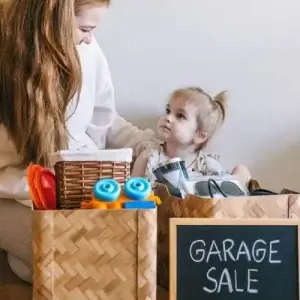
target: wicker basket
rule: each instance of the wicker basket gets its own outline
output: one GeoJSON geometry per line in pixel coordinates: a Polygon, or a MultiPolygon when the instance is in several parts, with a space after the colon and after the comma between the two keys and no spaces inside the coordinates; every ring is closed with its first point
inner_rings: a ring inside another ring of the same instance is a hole
{"type": "Polygon", "coordinates": [[[54,154],[52,160],[56,176],[56,185],[58,205],[59,209],[70,209],[79,208],[82,201],[90,200],[94,184],[100,179],[105,178],[113,178],[118,181],[121,185],[130,177],[130,169],[132,158],[132,149],[122,149],[118,150],[114,150],[84,151],[61,151],[54,154]]]}

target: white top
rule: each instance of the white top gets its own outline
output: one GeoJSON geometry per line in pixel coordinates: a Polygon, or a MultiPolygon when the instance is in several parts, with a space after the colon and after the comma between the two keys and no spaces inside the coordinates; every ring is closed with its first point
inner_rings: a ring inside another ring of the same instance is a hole
{"type": "MultiPolygon", "coordinates": [[[[219,156],[216,154],[208,154],[203,151],[199,151],[199,152],[192,155],[184,158],[186,170],[188,175],[190,179],[195,178],[201,176],[206,176],[210,175],[223,174],[224,171],[219,161],[219,156]]],[[[153,144],[147,148],[148,160],[145,173],[146,178],[153,183],[156,179],[153,171],[158,168],[160,164],[167,162],[170,158],[164,153],[162,144],[153,144]]]]}
{"type": "Polygon", "coordinates": [[[110,73],[106,59],[98,44],[94,38],[91,44],[88,45],[83,43],[77,47],[80,59],[82,71],[82,87],[77,109],[74,111],[76,107],[76,96],[70,103],[68,109],[68,117],[71,116],[68,121],[68,129],[72,138],[69,142],[69,149],[76,149],[86,148],[93,149],[104,149],[106,144],[106,136],[108,128],[112,125],[115,117],[115,111],[114,92],[110,73]]]}
{"type": "MultiPolygon", "coordinates": [[[[82,68],[83,78],[82,88],[78,105],[75,112],[76,99],[72,100],[68,108],[68,116],[74,112],[72,116],[68,119],[68,129],[72,137],[69,142],[69,150],[75,150],[84,149],[94,150],[108,148],[116,149],[121,148],[135,148],[144,143],[146,148],[148,142],[155,139],[153,131],[148,130],[142,132],[115,113],[114,91],[109,68],[105,57],[98,44],[95,37],[90,45],[82,44],[78,46],[78,50],[82,68]]],[[[26,170],[20,168],[20,158],[13,143],[9,138],[6,128],[0,124],[0,198],[14,199],[26,205],[31,206],[30,197],[26,177],[26,170]]]]}

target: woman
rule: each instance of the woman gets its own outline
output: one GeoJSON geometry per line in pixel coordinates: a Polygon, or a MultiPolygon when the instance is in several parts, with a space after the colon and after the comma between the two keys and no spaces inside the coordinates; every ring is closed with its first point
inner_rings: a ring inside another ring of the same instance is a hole
{"type": "Polygon", "coordinates": [[[31,265],[31,204],[25,174],[26,167],[31,162],[38,163],[46,166],[50,165],[50,153],[63,149],[94,149],[130,147],[136,148],[140,141],[155,139],[151,131],[141,132],[116,114],[115,109],[113,87],[109,70],[106,60],[92,33],[97,26],[109,4],[108,0],[70,0],[12,0],[5,9],[4,16],[0,20],[0,149],[0,248],[7,251],[9,264],[16,275],[28,282],[32,282],[31,265]]]}

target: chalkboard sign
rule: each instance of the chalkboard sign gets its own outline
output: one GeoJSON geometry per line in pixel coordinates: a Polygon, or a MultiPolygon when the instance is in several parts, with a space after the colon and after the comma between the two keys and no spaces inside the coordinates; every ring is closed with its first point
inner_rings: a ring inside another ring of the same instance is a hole
{"type": "Polygon", "coordinates": [[[179,218],[170,220],[170,300],[265,300],[269,299],[276,300],[300,300],[299,291],[299,232],[300,220],[282,219],[278,220],[272,219],[200,219],[179,218]]]}

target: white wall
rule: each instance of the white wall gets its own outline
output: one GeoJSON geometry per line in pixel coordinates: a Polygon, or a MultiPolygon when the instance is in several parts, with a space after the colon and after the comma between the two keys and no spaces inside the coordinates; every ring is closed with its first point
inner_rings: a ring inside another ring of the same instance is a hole
{"type": "Polygon", "coordinates": [[[179,86],[192,84],[201,86],[212,94],[227,88],[231,94],[228,120],[214,142],[213,149],[219,151],[224,165],[229,168],[240,162],[248,165],[254,176],[260,180],[264,187],[279,190],[284,187],[300,190],[300,73],[300,0],[294,0],[183,0],[114,0],[104,24],[97,33],[97,37],[108,58],[116,91],[116,99],[118,112],[142,127],[155,125],[155,118],[162,113],[168,93],[179,86]]]}

